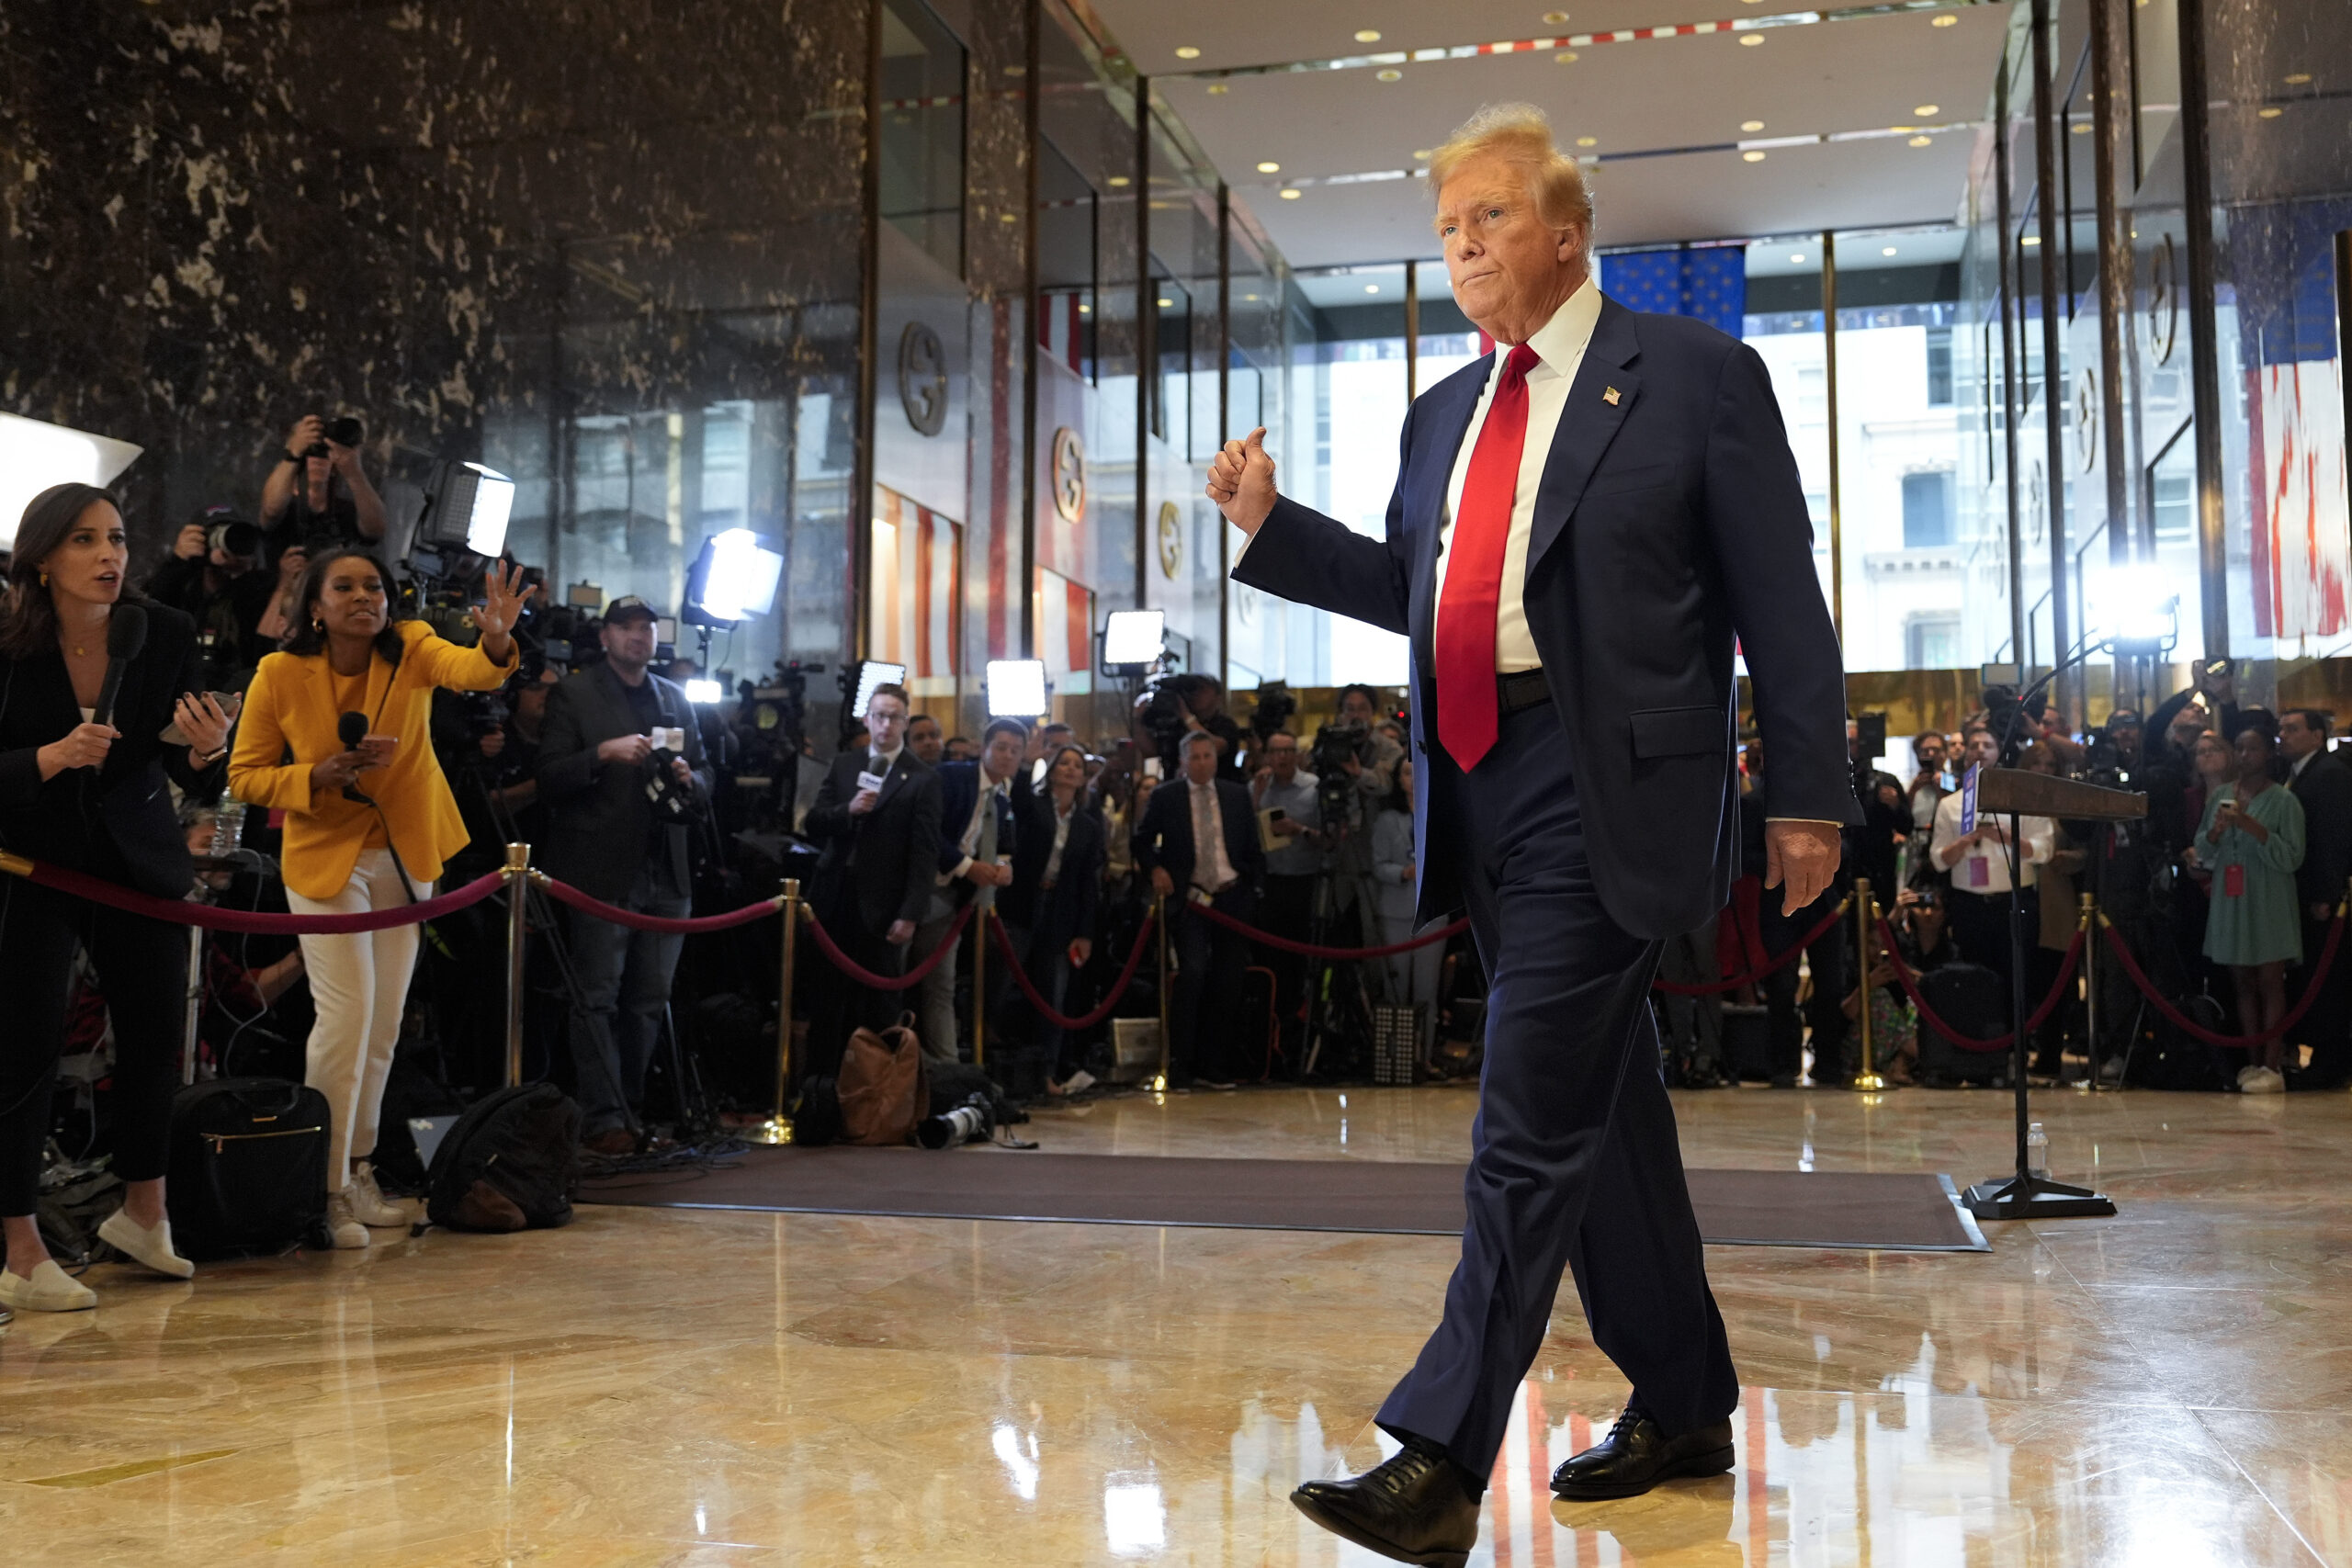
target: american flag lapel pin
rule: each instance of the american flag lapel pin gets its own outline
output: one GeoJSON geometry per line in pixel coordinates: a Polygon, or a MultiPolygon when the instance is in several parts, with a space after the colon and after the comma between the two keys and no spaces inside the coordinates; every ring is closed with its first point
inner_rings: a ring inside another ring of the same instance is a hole
{"type": "Polygon", "coordinates": [[[1614,406],[1620,402],[1621,394],[1617,389],[1612,386],[1605,389],[1602,399],[1605,403],[1614,406]]]}

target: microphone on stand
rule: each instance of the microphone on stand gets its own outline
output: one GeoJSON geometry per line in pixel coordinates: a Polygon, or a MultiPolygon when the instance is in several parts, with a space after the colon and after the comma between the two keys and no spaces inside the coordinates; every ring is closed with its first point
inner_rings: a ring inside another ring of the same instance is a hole
{"type": "MultiPolygon", "coordinates": [[[[358,750],[368,734],[368,725],[366,716],[356,711],[345,711],[339,716],[337,726],[338,739],[345,750],[358,750]]],[[[347,800],[373,807],[377,804],[371,797],[358,789],[355,784],[346,784],[342,789],[342,795],[347,800]]]]}
{"type": "Polygon", "coordinates": [[[109,725],[128,663],[141,652],[148,634],[148,614],[141,604],[117,604],[109,617],[107,642],[108,663],[92,715],[92,723],[103,726],[109,725]]]}

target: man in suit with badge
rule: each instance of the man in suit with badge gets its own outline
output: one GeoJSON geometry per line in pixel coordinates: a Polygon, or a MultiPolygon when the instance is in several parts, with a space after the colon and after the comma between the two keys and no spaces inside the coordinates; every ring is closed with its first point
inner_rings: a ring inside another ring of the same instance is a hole
{"type": "MultiPolygon", "coordinates": [[[[937,774],[916,759],[904,741],[910,705],[903,687],[887,682],[872,692],[865,717],[868,743],[836,755],[802,824],[805,836],[822,847],[811,893],[812,907],[836,944],[860,967],[886,977],[903,974],[907,950],[930,900],[939,834],[941,795],[937,774]]],[[[837,1070],[849,1034],[858,1027],[880,1029],[891,1023],[906,1005],[903,992],[877,990],[834,973],[812,1010],[808,1072],[829,1076],[837,1070]]]]}
{"type": "Polygon", "coordinates": [[[1841,825],[1860,820],[1845,750],[1841,656],[1813,565],[1809,513],[1765,366],[1753,349],[1701,321],[1633,312],[1600,295],[1590,276],[1591,208],[1577,162],[1558,152],[1541,110],[1519,104],[1483,109],[1430,159],[1436,225],[1456,300],[1497,348],[1419,397],[1408,412],[1384,536],[1367,536],[1278,494],[1261,432],[1227,444],[1213,465],[1207,492],[1248,538],[1232,575],[1257,589],[1408,637],[1420,919],[1466,907],[1489,987],[1480,1100],[1465,1186],[1467,1224],[1439,1327],[1376,1416],[1401,1450],[1363,1477],[1306,1481],[1293,1501],[1323,1528],[1397,1561],[1459,1566],[1477,1541],[1480,1503],[1521,1385],[1544,1341],[1563,1269],[1572,1274],[1596,1344],[1632,1382],[1632,1398],[1606,1438],[1555,1472],[1553,1490],[1568,1498],[1630,1497],[1667,1479],[1730,1470],[1739,1388],[1688,1195],[1647,995],[1664,940],[1698,928],[1722,907],[1737,867],[1735,638],[1753,677],[1757,722],[1774,759],[1763,786],[1769,874],[1791,912],[1815,900],[1838,871],[1841,825]]]}

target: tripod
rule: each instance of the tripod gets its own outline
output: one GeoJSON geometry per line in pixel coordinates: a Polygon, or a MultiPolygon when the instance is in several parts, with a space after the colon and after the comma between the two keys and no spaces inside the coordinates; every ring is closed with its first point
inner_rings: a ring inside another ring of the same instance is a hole
{"type": "MultiPolygon", "coordinates": [[[[1341,1042],[1351,1062],[1369,1059],[1374,1034],[1372,1010],[1375,990],[1380,1000],[1386,998],[1386,970],[1379,965],[1372,987],[1368,987],[1363,976],[1369,961],[1337,962],[1319,955],[1310,955],[1305,984],[1308,1010],[1306,1026],[1306,1051],[1298,1071],[1302,1079],[1314,1074],[1328,1038],[1341,1042]]],[[[1356,931],[1367,945],[1378,945],[1377,927],[1371,916],[1377,907],[1375,891],[1349,840],[1350,825],[1342,824],[1338,843],[1327,852],[1326,868],[1317,875],[1309,942],[1318,947],[1329,945],[1336,926],[1344,931],[1338,907],[1343,888],[1353,902],[1356,931]]]]}

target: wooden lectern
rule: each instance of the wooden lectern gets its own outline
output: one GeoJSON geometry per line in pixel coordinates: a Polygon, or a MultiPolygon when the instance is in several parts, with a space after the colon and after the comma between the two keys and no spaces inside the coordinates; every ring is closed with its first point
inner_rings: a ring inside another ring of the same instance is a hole
{"type": "MultiPolygon", "coordinates": [[[[2029,947],[2017,866],[2011,863],[2010,920],[2013,1055],[2011,1070],[2015,1110],[2016,1168],[2011,1178],[1984,1181],[1967,1190],[1966,1204],[1975,1217],[2007,1220],[2115,1214],[2113,1201],[2091,1190],[2057,1183],[2030,1172],[2026,970],[2029,947]]],[[[2148,809],[2146,795],[2019,769],[1980,769],[1973,782],[1976,815],[2007,817],[2011,855],[2020,840],[2018,818],[2026,815],[2073,820],[2120,821],[2144,818],[2148,809]]]]}

